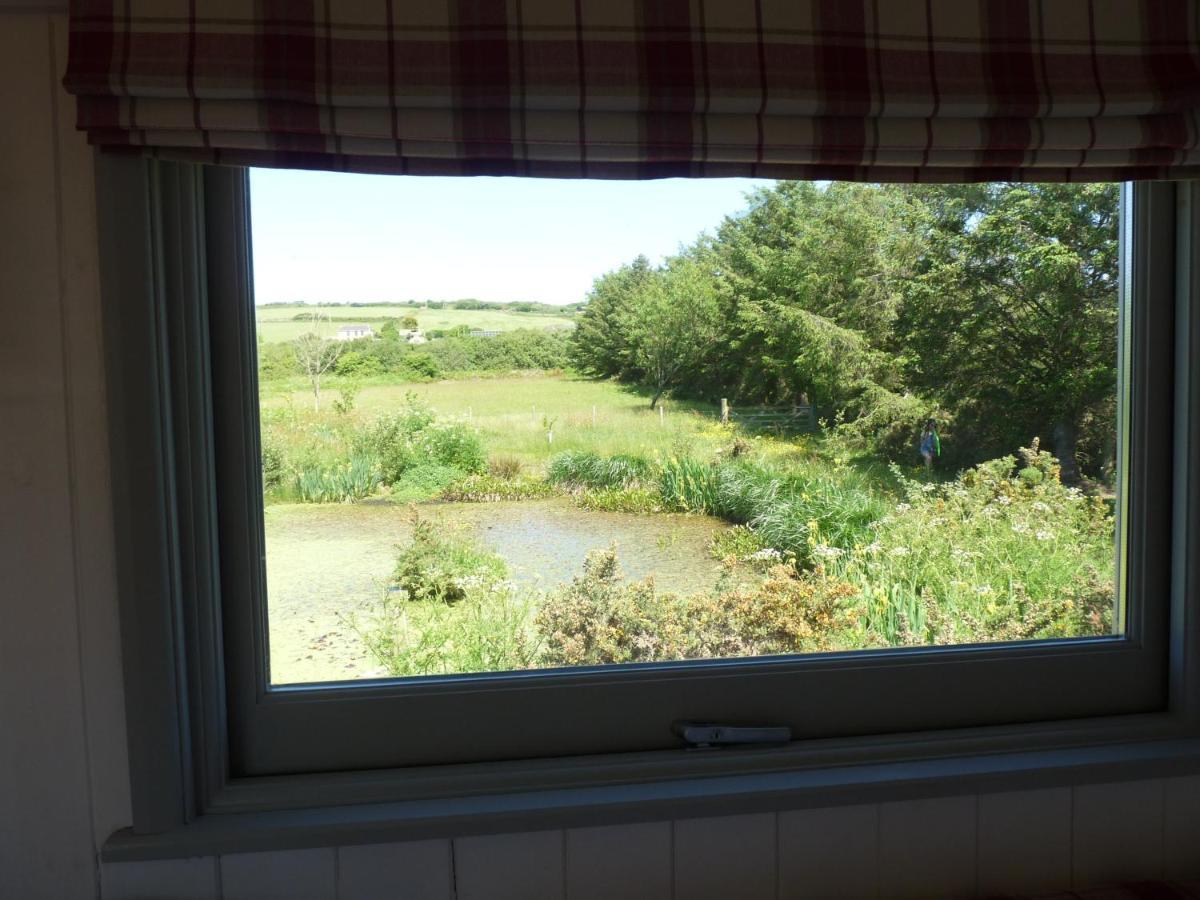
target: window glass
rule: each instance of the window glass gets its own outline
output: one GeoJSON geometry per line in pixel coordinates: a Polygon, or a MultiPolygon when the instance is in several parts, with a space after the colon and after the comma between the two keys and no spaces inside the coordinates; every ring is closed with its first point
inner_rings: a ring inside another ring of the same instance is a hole
{"type": "Polygon", "coordinates": [[[885,185],[727,180],[612,182],[413,178],[254,170],[251,191],[271,681],[280,684],[1109,635],[1120,632],[1115,542],[1118,513],[1118,185],[885,185]]]}

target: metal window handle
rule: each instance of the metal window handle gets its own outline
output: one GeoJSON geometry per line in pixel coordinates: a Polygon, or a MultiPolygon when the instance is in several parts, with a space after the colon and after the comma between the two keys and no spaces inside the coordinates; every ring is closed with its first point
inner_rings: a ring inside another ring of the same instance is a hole
{"type": "Polygon", "coordinates": [[[692,748],[711,748],[727,746],[788,743],[791,739],[791,729],[787,726],[737,726],[709,723],[680,722],[673,725],[673,731],[692,748]]]}

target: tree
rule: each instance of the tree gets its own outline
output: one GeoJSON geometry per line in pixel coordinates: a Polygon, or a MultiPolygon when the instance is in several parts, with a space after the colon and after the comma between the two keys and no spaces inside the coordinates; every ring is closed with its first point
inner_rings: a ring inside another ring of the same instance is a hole
{"type": "Polygon", "coordinates": [[[307,318],[312,330],[301,335],[293,341],[293,350],[298,366],[309,382],[314,395],[314,411],[320,411],[321,378],[334,367],[343,349],[340,343],[327,337],[329,317],[319,312],[311,312],[307,318]]]}
{"type": "Polygon", "coordinates": [[[598,277],[589,292],[587,302],[572,333],[571,350],[571,363],[583,373],[603,377],[621,377],[634,380],[641,375],[631,369],[626,322],[630,305],[653,271],[649,261],[644,255],[639,255],[633,262],[598,277]]]}
{"type": "Polygon", "coordinates": [[[1110,411],[1116,388],[1117,266],[1118,186],[1117,185],[981,185],[924,189],[928,246],[922,274],[908,282],[905,306],[894,337],[895,350],[905,352],[908,382],[952,408],[983,456],[1010,451],[1036,435],[1050,442],[1061,463],[1064,482],[1076,481],[1081,473],[1077,453],[1082,427],[1101,432],[1087,435],[1092,444],[1106,448],[1116,440],[1110,411]]]}
{"type": "Polygon", "coordinates": [[[642,380],[653,391],[649,407],[653,410],[664,393],[679,384],[709,356],[718,343],[718,311],[713,281],[699,260],[687,257],[675,258],[665,269],[656,271],[643,280],[622,322],[628,344],[630,362],[643,373],[642,380]]]}
{"type": "Polygon", "coordinates": [[[416,331],[418,328],[418,321],[415,316],[407,315],[401,318],[400,327],[408,331],[416,331]]]}

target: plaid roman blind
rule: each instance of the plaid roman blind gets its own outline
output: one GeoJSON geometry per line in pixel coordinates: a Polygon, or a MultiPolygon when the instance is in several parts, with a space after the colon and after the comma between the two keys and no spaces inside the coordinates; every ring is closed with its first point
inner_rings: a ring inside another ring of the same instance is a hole
{"type": "Polygon", "coordinates": [[[1195,0],[255,0],[72,0],[67,88],[78,96],[78,123],[94,144],[217,163],[391,173],[584,177],[744,176],[892,181],[1035,180],[1115,180],[1200,177],[1200,3],[1195,0]]]}

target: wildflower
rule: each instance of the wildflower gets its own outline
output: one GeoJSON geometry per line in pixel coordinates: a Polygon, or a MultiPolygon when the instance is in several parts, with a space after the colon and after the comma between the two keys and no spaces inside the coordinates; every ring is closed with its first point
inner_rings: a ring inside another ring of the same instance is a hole
{"type": "Polygon", "coordinates": [[[842,549],[823,544],[818,544],[813,549],[813,554],[820,557],[829,558],[836,558],[844,554],[842,549]]]}
{"type": "Polygon", "coordinates": [[[773,548],[765,548],[743,557],[743,561],[777,561],[782,558],[782,554],[777,550],[773,548]]]}
{"type": "Polygon", "coordinates": [[[911,510],[911,504],[902,502],[896,505],[896,510],[899,514],[911,510]]]}
{"type": "Polygon", "coordinates": [[[1006,495],[1001,495],[996,498],[996,503],[1000,505],[1005,506],[1011,505],[1012,501],[1011,498],[1006,495]]]}
{"type": "Polygon", "coordinates": [[[898,546],[893,548],[889,551],[889,555],[893,557],[904,557],[910,554],[910,548],[903,546],[898,546]]]}
{"type": "Polygon", "coordinates": [[[882,549],[882,545],[878,540],[874,540],[863,548],[863,552],[870,554],[874,554],[880,552],[882,549]]]}
{"type": "Polygon", "coordinates": [[[1048,541],[1054,539],[1054,533],[1046,530],[1038,530],[1035,536],[1038,541],[1048,541]]]}
{"type": "Polygon", "coordinates": [[[921,486],[921,490],[925,493],[933,493],[936,489],[936,485],[932,483],[926,483],[921,486]]]}
{"type": "Polygon", "coordinates": [[[986,585],[978,585],[974,587],[974,592],[979,596],[988,596],[993,593],[993,589],[990,585],[984,584],[986,585]]]}
{"type": "Polygon", "coordinates": [[[1019,534],[1028,534],[1031,530],[1029,525],[1022,522],[1014,522],[1011,527],[1013,532],[1019,534]]]}
{"type": "Polygon", "coordinates": [[[1050,512],[1050,506],[1042,501],[1036,501],[1031,505],[1032,509],[1038,512],[1045,513],[1050,512]]]}

